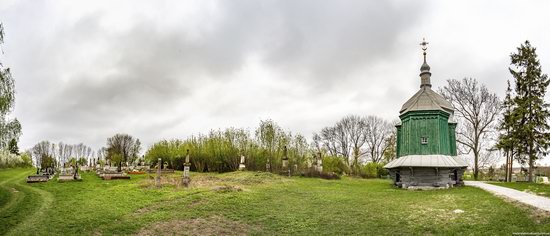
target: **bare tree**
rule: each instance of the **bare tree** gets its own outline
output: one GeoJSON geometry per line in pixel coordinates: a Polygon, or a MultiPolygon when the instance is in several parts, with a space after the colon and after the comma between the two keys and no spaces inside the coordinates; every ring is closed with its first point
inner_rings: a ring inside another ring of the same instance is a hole
{"type": "Polygon", "coordinates": [[[331,156],[339,156],[337,139],[336,137],[335,128],[333,127],[326,127],[321,130],[321,136],[323,144],[323,145],[328,151],[331,156]]]}
{"type": "Polygon", "coordinates": [[[365,154],[363,147],[366,142],[366,119],[355,115],[348,115],[342,119],[339,123],[344,128],[347,135],[348,142],[351,149],[352,156],[353,160],[353,166],[355,171],[358,171],[360,158],[365,154]]]}
{"type": "Polygon", "coordinates": [[[366,148],[366,153],[369,159],[373,162],[377,163],[383,160],[385,151],[389,147],[387,144],[387,140],[390,136],[394,128],[391,123],[379,117],[373,116],[369,116],[365,118],[365,127],[364,132],[366,148]]]}
{"type": "Polygon", "coordinates": [[[337,153],[339,154],[345,159],[348,166],[350,165],[349,161],[351,148],[350,141],[346,127],[342,122],[338,122],[333,128],[334,136],[336,141],[337,147],[337,153]]]}
{"type": "Polygon", "coordinates": [[[122,163],[129,162],[134,160],[138,157],[141,146],[139,139],[135,139],[131,136],[127,134],[117,134],[112,137],[107,139],[107,158],[113,162],[118,164],[118,171],[121,172],[122,163]]]}
{"type": "Polygon", "coordinates": [[[97,155],[97,161],[101,160],[105,160],[107,155],[107,153],[105,152],[107,152],[105,147],[102,147],[98,149],[96,153],[97,155]]]}
{"type": "Polygon", "coordinates": [[[319,134],[317,133],[313,133],[313,135],[311,145],[310,145],[313,150],[314,154],[319,153],[321,153],[323,150],[323,140],[319,134]]]}
{"type": "Polygon", "coordinates": [[[462,145],[467,154],[473,153],[474,159],[474,179],[478,178],[480,159],[480,155],[483,149],[489,149],[493,144],[491,132],[495,131],[500,104],[499,99],[495,93],[491,93],[484,85],[478,85],[477,79],[469,78],[465,78],[459,81],[454,79],[447,80],[448,85],[443,87],[440,92],[446,99],[450,101],[455,111],[455,117],[459,123],[457,127],[457,142],[462,145]]]}
{"type": "Polygon", "coordinates": [[[32,148],[32,156],[35,161],[36,166],[44,168],[49,167],[53,167],[54,162],[55,150],[55,144],[51,143],[48,141],[41,141],[32,148]]]}

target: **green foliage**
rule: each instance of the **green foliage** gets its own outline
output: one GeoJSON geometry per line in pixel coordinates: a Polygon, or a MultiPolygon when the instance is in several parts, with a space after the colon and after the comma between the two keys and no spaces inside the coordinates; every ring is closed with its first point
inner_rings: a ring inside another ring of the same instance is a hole
{"type": "Polygon", "coordinates": [[[192,170],[200,172],[224,172],[238,170],[241,155],[245,157],[245,165],[248,170],[254,170],[265,171],[267,162],[271,163],[271,171],[276,172],[280,170],[284,146],[288,149],[289,164],[293,169],[296,165],[299,169],[303,169],[307,167],[306,162],[309,158],[310,149],[306,139],[301,135],[294,135],[285,132],[274,122],[269,120],[260,122],[260,126],[255,130],[255,136],[252,136],[248,130],[236,128],[230,128],[223,130],[212,130],[206,135],[200,134],[197,136],[192,136],[185,140],[163,140],[153,144],[145,154],[145,158],[146,162],[152,165],[156,165],[158,158],[162,158],[163,161],[168,162],[169,168],[182,169],[187,150],[189,150],[191,165],[192,170]]]}
{"type": "Polygon", "coordinates": [[[8,146],[8,150],[13,154],[19,155],[19,150],[18,146],[17,141],[16,139],[12,138],[9,143],[8,146]]]}
{"type": "Polygon", "coordinates": [[[20,156],[23,163],[22,164],[20,167],[31,167],[32,165],[32,158],[30,153],[29,152],[25,152],[20,155],[20,156]]]}
{"type": "MultiPolygon", "coordinates": [[[[3,149],[8,147],[8,143],[15,138],[16,142],[21,134],[21,125],[17,119],[9,119],[7,115],[11,112],[14,107],[15,103],[15,82],[12,76],[9,68],[4,68],[0,60],[0,148],[3,149]]],[[[0,24],[0,46],[3,44],[4,30],[3,26],[4,25],[0,24]]]]}
{"type": "Polygon", "coordinates": [[[0,150],[0,169],[3,168],[27,167],[33,166],[32,165],[32,161],[29,154],[27,153],[26,152],[20,155],[14,154],[7,150],[0,150]]]}
{"type": "Polygon", "coordinates": [[[369,162],[362,167],[361,172],[361,176],[364,178],[380,178],[380,177],[388,174],[387,170],[383,168],[385,164],[381,163],[369,162]]]}
{"type": "Polygon", "coordinates": [[[542,73],[541,67],[536,53],[536,49],[530,45],[529,41],[527,41],[519,47],[517,53],[511,53],[511,66],[509,70],[515,80],[515,97],[506,102],[513,102],[510,114],[505,114],[505,123],[504,128],[512,127],[501,143],[508,149],[510,145],[514,145],[518,154],[514,156],[518,162],[529,164],[529,180],[532,180],[532,172],[534,163],[539,157],[547,154],[548,147],[550,143],[550,136],[548,132],[550,128],[547,121],[550,117],[549,104],[544,101],[547,88],[550,83],[550,80],[547,75],[542,73]]]}
{"type": "MultiPolygon", "coordinates": [[[[465,187],[434,191],[410,191],[393,188],[388,180],[347,178],[337,181],[300,177],[282,178],[264,173],[258,176],[256,172],[234,172],[221,174],[203,173],[192,173],[192,178],[215,181],[215,186],[241,186],[246,191],[216,191],[210,186],[200,186],[186,190],[169,187],[148,189],[140,187],[147,180],[147,175],[135,176],[125,181],[103,181],[92,173],[81,173],[83,181],[60,184],[52,181],[47,183],[28,185],[22,181],[26,175],[32,174],[34,170],[9,169],[0,171],[0,235],[25,235],[29,234],[46,235],[136,235],[143,229],[152,229],[160,225],[162,232],[153,232],[149,235],[169,235],[182,233],[182,227],[195,226],[198,232],[216,234],[215,227],[227,228],[226,221],[210,223],[204,219],[226,219],[231,223],[238,220],[238,228],[252,226],[249,232],[242,234],[259,235],[478,235],[482,233],[489,235],[508,235],[512,232],[550,232],[550,217],[533,217],[534,211],[514,204],[477,188],[465,187]],[[452,213],[457,209],[464,210],[463,214],[452,213]]],[[[181,179],[181,171],[173,175],[181,179]]]]}
{"type": "Polygon", "coordinates": [[[45,156],[41,158],[40,167],[43,169],[50,167],[54,167],[55,165],[55,159],[51,156],[45,156]]]}
{"type": "Polygon", "coordinates": [[[350,173],[350,171],[348,167],[341,157],[324,157],[322,163],[324,172],[333,172],[338,174],[341,175],[345,173],[350,173]]]}
{"type": "Polygon", "coordinates": [[[84,166],[88,164],[88,160],[82,157],[78,159],[77,164],[80,166],[84,166]]]}

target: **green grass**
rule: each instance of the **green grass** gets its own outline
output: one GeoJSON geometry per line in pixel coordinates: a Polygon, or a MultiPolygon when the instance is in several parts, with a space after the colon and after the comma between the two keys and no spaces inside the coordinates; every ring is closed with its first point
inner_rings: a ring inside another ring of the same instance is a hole
{"type": "MultiPolygon", "coordinates": [[[[92,173],[82,173],[83,181],[62,183],[51,181],[47,183],[25,184],[25,175],[32,173],[31,169],[0,170],[0,235],[100,235],[145,233],[154,234],[192,233],[209,234],[225,234],[229,232],[253,234],[334,235],[350,234],[369,235],[423,235],[427,234],[444,235],[473,235],[484,234],[509,235],[513,232],[550,232],[550,217],[546,214],[537,214],[529,208],[514,205],[477,188],[467,187],[433,191],[410,191],[393,188],[388,180],[344,178],[340,180],[326,180],[295,177],[287,178],[266,173],[242,172],[219,174],[202,174],[192,173],[194,187],[187,189],[175,187],[173,183],[166,183],[162,189],[154,188],[147,175],[133,176],[131,180],[102,181],[92,173]],[[465,213],[453,213],[457,209],[465,213]]],[[[182,173],[176,173],[170,181],[176,181],[182,173]]]]}
{"type": "Polygon", "coordinates": [[[536,194],[541,196],[550,197],[550,185],[546,184],[535,183],[517,182],[489,182],[489,183],[500,186],[511,188],[522,191],[529,192],[536,194]]]}

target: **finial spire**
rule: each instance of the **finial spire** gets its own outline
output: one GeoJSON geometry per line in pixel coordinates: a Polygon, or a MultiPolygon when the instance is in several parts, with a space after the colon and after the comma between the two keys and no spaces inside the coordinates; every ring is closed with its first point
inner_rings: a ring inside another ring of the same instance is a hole
{"type": "Polygon", "coordinates": [[[426,63],[426,54],[427,46],[429,43],[425,41],[425,38],[423,38],[423,40],[420,44],[422,47],[424,59],[424,63],[426,63]]]}
{"type": "Polygon", "coordinates": [[[423,51],[423,58],[424,60],[420,70],[421,70],[420,76],[421,78],[421,88],[425,86],[430,87],[431,87],[430,77],[431,77],[430,67],[427,63],[426,61],[426,57],[427,53],[426,53],[428,42],[427,43],[424,37],[423,40],[420,44],[423,51]]]}

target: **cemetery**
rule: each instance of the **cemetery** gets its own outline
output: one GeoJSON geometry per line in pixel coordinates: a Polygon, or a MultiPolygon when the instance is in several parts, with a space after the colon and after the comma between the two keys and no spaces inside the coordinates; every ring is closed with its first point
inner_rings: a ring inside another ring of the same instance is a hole
{"type": "Polygon", "coordinates": [[[549,1],[320,1],[88,1],[37,1],[12,0],[0,2],[0,236],[41,235],[372,235],[550,235],[550,77],[546,73],[550,60],[549,1]]]}
{"type": "MultiPolygon", "coordinates": [[[[468,164],[457,157],[456,124],[452,105],[431,88],[431,72],[426,60],[426,42],[423,41],[424,61],[420,70],[420,90],[407,101],[399,111],[400,122],[395,125],[396,135],[395,152],[396,158],[384,164],[346,165],[341,158],[309,150],[309,154],[300,156],[300,149],[289,144],[280,146],[270,155],[262,156],[257,153],[269,154],[269,148],[260,149],[262,137],[248,138],[245,145],[259,149],[239,149],[230,138],[226,143],[221,141],[241,132],[233,129],[210,133],[209,137],[202,140],[164,140],[154,144],[142,157],[138,157],[139,141],[126,134],[117,134],[109,139],[105,160],[72,158],[63,163],[39,152],[41,168],[0,169],[0,220],[0,235],[21,235],[30,232],[46,232],[53,235],[78,234],[107,235],[115,234],[156,235],[190,234],[195,235],[248,235],[385,234],[467,235],[488,232],[495,234],[507,234],[511,232],[550,232],[550,212],[543,208],[498,197],[476,185],[464,186],[468,164]]],[[[543,202],[550,202],[550,184],[540,168],[533,183],[521,182],[515,173],[512,182],[492,181],[484,184],[501,186],[542,197],[543,202]]],[[[262,121],[257,133],[266,132],[277,124],[262,121]]],[[[56,145],[43,143],[36,146],[38,150],[56,145]]],[[[290,139],[281,130],[278,136],[290,139]]]]}
{"type": "Polygon", "coordinates": [[[511,231],[522,230],[545,232],[550,230],[550,219],[547,214],[531,208],[516,205],[477,188],[465,187],[433,191],[410,191],[392,187],[392,181],[387,179],[362,179],[347,177],[337,180],[326,180],[318,178],[291,177],[266,172],[242,171],[223,173],[205,173],[189,172],[190,181],[188,187],[182,185],[183,171],[163,174],[160,188],[146,175],[137,175],[128,180],[103,181],[92,172],[81,172],[82,181],[60,184],[51,181],[37,185],[27,185],[21,182],[20,175],[36,172],[31,169],[0,170],[1,190],[7,189],[10,196],[0,195],[0,207],[13,201],[11,206],[0,211],[0,234],[19,235],[29,232],[47,231],[51,234],[138,234],[142,232],[159,235],[173,234],[179,231],[192,232],[225,232],[224,228],[207,222],[216,222],[233,226],[245,234],[343,234],[363,232],[373,234],[407,234],[414,231],[423,234],[475,234],[481,231],[503,234],[511,231]],[[12,187],[19,192],[9,191],[12,187]]]}

